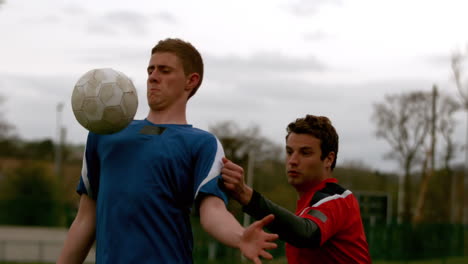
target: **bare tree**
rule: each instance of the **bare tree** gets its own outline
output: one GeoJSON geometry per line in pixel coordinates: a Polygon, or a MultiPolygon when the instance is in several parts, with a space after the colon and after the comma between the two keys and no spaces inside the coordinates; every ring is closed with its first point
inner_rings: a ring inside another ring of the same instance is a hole
{"type": "Polygon", "coordinates": [[[14,128],[11,124],[6,121],[3,115],[2,108],[1,110],[2,105],[5,101],[5,99],[1,94],[0,97],[0,141],[3,140],[7,139],[10,135],[14,128]]]}
{"type": "Polygon", "coordinates": [[[453,140],[453,134],[455,130],[456,123],[453,117],[453,114],[458,111],[461,107],[459,103],[450,96],[444,94],[440,99],[439,117],[437,128],[439,132],[442,137],[444,143],[443,160],[443,168],[450,168],[450,162],[453,160],[455,152],[455,143],[453,140]]]}
{"type": "Polygon", "coordinates": [[[209,127],[209,131],[216,135],[222,143],[226,156],[246,166],[249,153],[254,150],[256,158],[255,159],[259,162],[265,160],[278,160],[283,151],[275,144],[263,136],[261,135],[259,126],[250,126],[244,129],[234,122],[230,121],[225,121],[216,124],[209,127]]]}
{"type": "MultiPolygon", "coordinates": [[[[278,178],[282,178],[282,173],[280,177],[264,169],[270,169],[275,168],[280,156],[284,151],[278,146],[260,134],[260,127],[254,125],[244,128],[232,121],[224,121],[215,124],[209,127],[209,131],[216,135],[223,147],[226,157],[230,159],[244,168],[247,183],[251,186],[258,190],[262,189],[258,183],[268,181],[271,183],[276,182],[278,178]],[[256,184],[254,185],[254,177],[256,184]]],[[[235,215],[238,219],[243,216],[244,226],[250,222],[250,217],[243,213],[241,206],[237,203],[229,203],[228,207],[229,211],[235,215]]],[[[216,255],[216,248],[213,243],[209,254],[213,256],[216,255]]],[[[281,194],[278,198],[284,198],[281,194]]]]}
{"type": "MultiPolygon", "coordinates": [[[[465,194],[463,198],[464,204],[468,204],[468,195],[466,194],[468,189],[468,74],[466,70],[468,62],[468,45],[465,52],[454,52],[452,56],[452,69],[454,76],[455,82],[461,99],[463,104],[463,107],[466,112],[467,117],[466,128],[465,153],[464,184],[464,192],[465,194]]],[[[463,223],[468,224],[468,207],[464,207],[463,218],[463,223]]]]}
{"type": "MultiPolygon", "coordinates": [[[[422,152],[426,154],[422,164],[421,175],[421,182],[413,218],[413,222],[418,223],[424,221],[424,208],[427,197],[427,193],[430,180],[434,177],[436,170],[435,157],[436,159],[436,142],[439,135],[442,136],[444,149],[442,149],[444,174],[447,178],[446,180],[447,186],[443,186],[445,190],[451,190],[451,186],[453,181],[453,175],[450,163],[454,156],[454,143],[452,137],[456,123],[452,115],[459,109],[460,105],[449,95],[439,93],[435,85],[431,96],[432,100],[431,104],[430,131],[430,139],[427,143],[423,145],[423,150],[422,152]]],[[[449,207],[454,205],[455,200],[453,192],[449,191],[453,195],[448,197],[449,203],[449,207]]]]}
{"type": "Polygon", "coordinates": [[[457,145],[453,138],[456,122],[453,117],[454,113],[461,109],[461,105],[456,100],[446,94],[445,96],[441,98],[439,119],[438,124],[438,131],[441,136],[443,145],[442,158],[443,162],[442,166],[444,174],[447,178],[446,183],[447,183],[446,190],[450,190],[451,195],[450,195],[448,203],[448,212],[450,212],[450,216],[451,222],[455,222],[460,223],[462,219],[462,214],[463,202],[456,197],[462,197],[462,194],[457,192],[457,183],[454,172],[451,166],[451,162],[453,159],[457,150],[457,145]]]}
{"type": "Polygon", "coordinates": [[[436,125],[438,116],[437,111],[438,95],[437,88],[434,84],[433,89],[431,96],[431,109],[430,120],[428,120],[430,123],[430,138],[429,142],[428,147],[425,148],[423,143],[423,153],[425,153],[425,159],[424,157],[421,173],[421,180],[420,187],[413,216],[413,222],[418,223],[422,221],[423,217],[423,209],[428,186],[429,180],[433,177],[435,169],[435,159],[436,137],[436,125]],[[427,169],[429,164],[429,170],[427,169]]]}
{"type": "Polygon", "coordinates": [[[374,104],[374,110],[372,118],[376,125],[376,136],[385,140],[391,146],[391,151],[386,154],[387,158],[396,160],[403,169],[404,175],[400,182],[400,187],[398,199],[398,222],[406,222],[411,220],[411,177],[412,169],[416,162],[421,160],[421,149],[430,129],[430,104],[431,97],[427,93],[421,92],[406,93],[385,96],[384,102],[374,104]]]}

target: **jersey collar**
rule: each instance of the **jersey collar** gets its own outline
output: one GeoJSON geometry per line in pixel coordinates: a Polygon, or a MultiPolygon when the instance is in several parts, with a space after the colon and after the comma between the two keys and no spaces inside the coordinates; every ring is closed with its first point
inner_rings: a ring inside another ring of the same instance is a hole
{"type": "Polygon", "coordinates": [[[339,181],[335,178],[327,178],[311,188],[311,189],[300,197],[297,202],[296,213],[299,211],[302,211],[305,207],[309,206],[311,200],[315,193],[319,190],[323,189],[327,183],[336,183],[339,181]]]}

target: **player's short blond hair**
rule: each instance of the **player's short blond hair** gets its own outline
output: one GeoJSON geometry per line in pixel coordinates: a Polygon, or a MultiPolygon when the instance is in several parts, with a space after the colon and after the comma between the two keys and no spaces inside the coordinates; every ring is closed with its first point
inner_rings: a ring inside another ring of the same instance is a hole
{"type": "Polygon", "coordinates": [[[195,47],[190,43],[177,38],[168,38],[158,42],[152,49],[151,55],[158,52],[167,52],[172,53],[178,57],[181,62],[186,76],[192,73],[198,73],[200,77],[199,83],[197,85],[190,93],[189,98],[194,95],[200,86],[202,82],[203,78],[204,67],[203,62],[201,55],[195,47]]]}

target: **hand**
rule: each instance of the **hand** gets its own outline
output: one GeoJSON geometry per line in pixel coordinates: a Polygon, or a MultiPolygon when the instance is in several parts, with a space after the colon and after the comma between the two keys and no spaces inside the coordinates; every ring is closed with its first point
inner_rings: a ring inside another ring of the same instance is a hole
{"type": "Polygon", "coordinates": [[[232,197],[242,204],[244,205],[248,204],[252,196],[253,191],[250,187],[245,184],[244,176],[244,172],[243,168],[229,160],[223,157],[223,162],[224,166],[221,171],[222,176],[224,184],[224,186],[232,197]]]}
{"type": "Polygon", "coordinates": [[[267,225],[273,221],[275,215],[271,214],[256,222],[255,222],[245,229],[241,239],[239,248],[244,256],[252,261],[256,264],[261,264],[260,256],[264,258],[269,260],[274,259],[272,255],[265,250],[269,249],[273,249],[277,247],[277,245],[271,241],[278,239],[278,235],[274,234],[266,233],[262,228],[267,225]]]}

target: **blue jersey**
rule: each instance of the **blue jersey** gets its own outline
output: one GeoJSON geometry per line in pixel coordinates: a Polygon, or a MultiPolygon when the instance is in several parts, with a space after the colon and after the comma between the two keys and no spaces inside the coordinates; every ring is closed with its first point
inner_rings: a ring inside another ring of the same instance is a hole
{"type": "Polygon", "coordinates": [[[146,120],[138,120],[133,122],[121,132],[109,135],[100,135],[89,133],[87,141],[80,182],[77,189],[78,193],[88,195],[97,201],[96,238],[96,263],[102,264],[137,263],[192,263],[192,251],[193,241],[189,214],[195,199],[203,193],[220,197],[227,204],[227,198],[217,184],[222,166],[223,149],[216,137],[208,132],[194,128],[190,125],[155,125],[146,120]]]}

